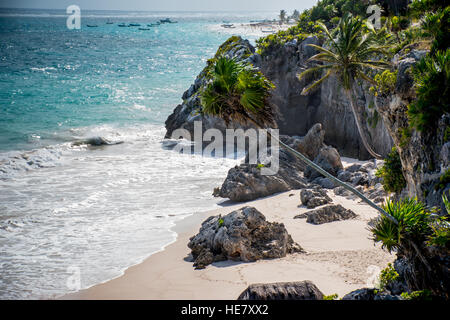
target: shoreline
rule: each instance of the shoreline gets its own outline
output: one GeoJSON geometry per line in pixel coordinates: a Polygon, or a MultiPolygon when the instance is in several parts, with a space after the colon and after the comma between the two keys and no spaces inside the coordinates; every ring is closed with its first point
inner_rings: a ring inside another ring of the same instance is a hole
{"type": "Polygon", "coordinates": [[[335,195],[329,190],[328,192],[335,202],[353,210],[359,216],[353,220],[338,221],[321,225],[310,225],[303,219],[293,219],[294,216],[310,210],[300,205],[299,190],[293,190],[244,203],[234,203],[225,200],[219,204],[220,208],[200,213],[195,213],[175,223],[171,230],[177,234],[176,240],[165,246],[163,250],[150,255],[141,262],[127,268],[122,275],[115,278],[79,291],[62,295],[56,299],[79,299],[83,300],[98,299],[195,299],[209,300],[222,299],[236,299],[249,284],[258,283],[311,280],[327,295],[337,293],[340,297],[353,290],[366,286],[366,282],[373,277],[373,270],[378,271],[394,260],[394,256],[388,254],[370,240],[366,222],[377,215],[376,211],[364,204],[335,195]],[[293,254],[279,259],[263,260],[248,263],[229,261],[214,263],[201,270],[195,270],[189,256],[190,250],[187,246],[190,237],[197,233],[202,222],[211,215],[224,214],[245,206],[253,206],[263,213],[269,221],[283,222],[294,240],[306,250],[307,254],[293,254]],[[274,273],[273,269],[281,272],[274,273]]]}

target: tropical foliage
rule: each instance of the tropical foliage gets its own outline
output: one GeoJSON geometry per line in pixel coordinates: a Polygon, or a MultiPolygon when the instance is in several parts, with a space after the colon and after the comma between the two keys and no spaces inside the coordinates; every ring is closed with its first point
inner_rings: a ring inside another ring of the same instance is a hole
{"type": "Polygon", "coordinates": [[[428,55],[418,62],[413,69],[417,98],[410,105],[408,109],[408,114],[410,122],[415,128],[421,131],[433,128],[442,114],[450,112],[450,48],[445,51],[439,51],[434,55],[428,55]]]}
{"type": "Polygon", "coordinates": [[[204,113],[222,118],[227,123],[234,121],[241,123],[246,123],[251,119],[261,125],[273,125],[273,116],[272,109],[267,102],[270,91],[274,86],[264,75],[252,66],[226,57],[219,57],[215,63],[209,75],[210,79],[208,83],[200,94],[201,101],[204,113]]]}
{"type": "Polygon", "coordinates": [[[390,262],[387,267],[381,271],[379,278],[379,285],[380,289],[384,290],[391,284],[398,280],[399,276],[399,275],[390,262]]]}
{"type": "Polygon", "coordinates": [[[383,166],[377,169],[376,176],[382,178],[382,183],[385,191],[390,192],[400,193],[406,186],[406,181],[403,175],[402,168],[401,160],[397,150],[394,146],[391,151],[385,159],[383,166]]]}
{"type": "Polygon", "coordinates": [[[328,47],[322,47],[312,44],[308,45],[320,51],[308,60],[313,61],[318,61],[323,64],[307,69],[298,76],[300,80],[304,79],[307,75],[323,72],[323,75],[318,80],[314,81],[303,89],[302,94],[307,94],[320,85],[327,79],[333,75],[338,78],[350,102],[360,136],[363,143],[368,152],[373,156],[379,159],[381,158],[370,146],[367,140],[366,126],[362,121],[362,110],[355,104],[353,91],[356,80],[366,81],[373,84],[377,84],[368,74],[367,70],[379,70],[384,69],[390,65],[386,61],[379,59],[373,59],[378,55],[386,54],[386,46],[379,45],[377,39],[377,34],[371,26],[367,27],[360,18],[355,18],[350,15],[346,15],[341,20],[337,28],[331,33],[323,23],[318,22],[318,25],[327,38],[327,43],[328,47]]]}
{"type": "Polygon", "coordinates": [[[431,228],[429,224],[430,220],[430,212],[426,209],[425,205],[416,199],[406,199],[399,201],[395,201],[388,199],[383,207],[387,213],[394,217],[399,222],[396,224],[384,217],[378,219],[370,230],[373,236],[374,242],[381,242],[383,248],[390,252],[402,250],[404,251],[409,250],[411,244],[416,244],[423,243],[431,233],[431,228]]]}

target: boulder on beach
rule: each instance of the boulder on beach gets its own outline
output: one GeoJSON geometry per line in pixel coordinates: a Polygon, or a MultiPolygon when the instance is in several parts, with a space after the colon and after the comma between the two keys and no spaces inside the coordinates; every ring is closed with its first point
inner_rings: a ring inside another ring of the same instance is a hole
{"type": "Polygon", "coordinates": [[[224,216],[211,216],[202,223],[199,233],[191,238],[188,244],[194,259],[194,266],[199,269],[217,261],[230,260],[250,262],[262,259],[280,258],[285,256],[290,253],[304,252],[302,248],[292,240],[285,227],[282,223],[271,222],[267,222],[263,214],[252,207],[243,207],[224,216]]]}
{"type": "Polygon", "coordinates": [[[301,190],[300,195],[301,203],[307,207],[309,209],[311,209],[332,202],[332,199],[327,195],[326,191],[325,191],[318,186],[316,187],[304,189],[301,190]]]}
{"type": "MultiPolygon", "coordinates": [[[[228,198],[233,201],[241,202],[248,201],[278,193],[294,189],[306,188],[306,181],[303,175],[305,168],[305,164],[299,159],[281,147],[279,150],[279,171],[274,175],[262,175],[260,165],[244,163],[240,165],[230,169],[226,178],[221,187],[215,189],[213,195],[217,197],[228,198]]],[[[308,156],[311,160],[318,155],[323,143],[323,139],[325,132],[320,124],[315,124],[304,137],[298,138],[286,136],[279,136],[284,143],[308,156]]],[[[268,154],[271,153],[269,148],[268,154]]],[[[264,164],[267,166],[271,164],[264,164]]]]}
{"type": "Polygon", "coordinates": [[[252,284],[239,295],[238,300],[323,300],[323,293],[310,281],[300,281],[298,282],[286,282],[262,284],[252,284]]]}
{"type": "MultiPolygon", "coordinates": [[[[334,147],[326,146],[321,148],[317,156],[315,157],[314,162],[318,165],[323,169],[334,176],[337,176],[338,172],[343,169],[343,167],[340,156],[338,152],[334,147]]],[[[322,176],[320,173],[308,166],[305,171],[305,177],[309,178],[311,181],[317,178],[322,176]]]]}
{"type": "Polygon", "coordinates": [[[346,220],[355,218],[357,215],[353,211],[349,209],[345,209],[345,208],[338,204],[339,205],[327,205],[323,207],[307,212],[302,215],[297,216],[293,218],[302,218],[306,217],[308,223],[314,224],[318,225],[335,221],[346,220]]]}

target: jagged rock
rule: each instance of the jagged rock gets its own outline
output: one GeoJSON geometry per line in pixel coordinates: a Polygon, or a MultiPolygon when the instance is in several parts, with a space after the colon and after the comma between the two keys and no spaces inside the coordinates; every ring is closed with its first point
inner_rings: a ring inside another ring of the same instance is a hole
{"type": "MultiPolygon", "coordinates": [[[[280,147],[279,150],[279,169],[276,175],[262,175],[261,170],[257,165],[249,164],[247,157],[245,163],[230,169],[225,180],[220,188],[215,190],[214,196],[226,198],[236,202],[248,201],[278,193],[294,189],[306,188],[306,181],[303,176],[303,171],[305,167],[304,163],[291,153],[280,147]]],[[[320,152],[319,150],[323,143],[324,130],[320,124],[316,124],[308,132],[306,136],[302,138],[295,138],[287,136],[280,137],[283,142],[293,148],[301,151],[312,157],[320,152]]]]}
{"type": "Polygon", "coordinates": [[[317,177],[313,182],[314,183],[321,186],[322,188],[329,189],[333,189],[338,185],[333,182],[333,181],[328,178],[321,177],[317,177]]]}
{"type": "MultiPolygon", "coordinates": [[[[316,158],[314,160],[315,163],[328,172],[336,177],[339,171],[343,169],[343,166],[338,152],[335,148],[328,146],[324,146],[320,151],[316,158]]],[[[319,177],[323,177],[320,173],[313,169],[308,166],[305,171],[305,177],[310,178],[308,179],[313,180],[319,177]]]]}
{"type": "Polygon", "coordinates": [[[305,213],[307,217],[307,223],[317,224],[316,225],[335,221],[351,219],[355,218],[357,216],[354,212],[349,209],[345,209],[345,208],[338,204],[339,205],[329,205],[310,211],[305,213]]]}
{"type": "Polygon", "coordinates": [[[361,288],[363,289],[358,289],[351,292],[345,295],[342,299],[343,300],[357,300],[364,301],[385,300],[404,300],[398,295],[394,295],[384,292],[377,292],[376,289],[372,288],[361,288]]]}
{"type": "Polygon", "coordinates": [[[306,181],[303,176],[302,172],[303,164],[291,154],[281,149],[279,151],[279,169],[277,175],[262,175],[261,170],[257,165],[245,164],[245,163],[230,169],[225,180],[220,188],[216,189],[213,195],[217,197],[228,198],[233,201],[239,202],[248,201],[278,193],[294,189],[300,189],[306,187],[306,181]]]}
{"type": "Polygon", "coordinates": [[[360,300],[365,301],[374,300],[375,294],[375,289],[373,288],[361,288],[363,289],[358,289],[351,292],[343,296],[342,300],[360,300]]]}
{"type": "Polygon", "coordinates": [[[194,259],[194,266],[197,268],[203,268],[212,262],[230,259],[230,260],[253,261],[261,259],[279,258],[285,256],[290,253],[303,252],[302,248],[294,242],[282,223],[267,222],[263,214],[252,207],[243,207],[224,216],[211,216],[202,223],[199,233],[191,238],[188,244],[194,259]]]}
{"type": "Polygon", "coordinates": [[[286,282],[280,283],[258,284],[252,284],[239,295],[238,300],[323,300],[323,293],[310,281],[303,281],[299,282],[286,282]]]}
{"type": "MultiPolygon", "coordinates": [[[[342,155],[362,159],[371,158],[361,143],[349,102],[339,87],[339,80],[333,77],[323,83],[320,89],[310,95],[304,96],[299,94],[306,85],[310,83],[310,79],[299,81],[297,75],[310,65],[307,61],[315,51],[307,44],[321,44],[321,40],[313,35],[302,41],[291,41],[282,46],[278,46],[268,50],[262,55],[255,53],[255,48],[243,39],[235,38],[236,44],[232,46],[223,45],[217,50],[230,56],[246,53],[239,57],[233,56],[237,59],[250,62],[256,67],[276,85],[269,102],[277,106],[276,121],[281,134],[303,136],[314,124],[320,123],[327,129],[325,135],[325,142],[336,147],[342,155]]],[[[176,108],[166,121],[166,138],[170,138],[173,131],[178,128],[185,128],[193,135],[193,120],[203,120],[203,130],[214,128],[224,131],[226,127],[223,121],[217,118],[204,116],[199,113],[201,106],[198,97],[199,90],[206,82],[205,73],[201,72],[195,82],[183,95],[183,103],[176,108]]],[[[368,128],[372,139],[371,144],[378,153],[385,155],[389,152],[392,146],[392,140],[386,130],[382,121],[378,121],[377,126],[368,128]]],[[[368,106],[373,96],[365,88],[357,87],[358,105],[365,106],[367,113],[374,113],[368,106]]],[[[229,128],[241,128],[239,124],[231,123],[229,128]]]]}
{"type": "Polygon", "coordinates": [[[321,189],[316,187],[316,188],[301,189],[300,195],[301,203],[310,209],[332,202],[332,200],[327,194],[324,190],[321,189]]]}

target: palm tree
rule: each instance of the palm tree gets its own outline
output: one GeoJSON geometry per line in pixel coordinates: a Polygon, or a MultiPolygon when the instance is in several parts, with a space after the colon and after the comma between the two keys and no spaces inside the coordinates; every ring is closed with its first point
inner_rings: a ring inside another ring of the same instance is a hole
{"type": "Polygon", "coordinates": [[[371,155],[378,159],[383,158],[371,148],[368,142],[363,128],[361,112],[358,108],[354,99],[354,85],[357,80],[362,80],[376,85],[374,80],[367,75],[367,69],[385,69],[389,64],[384,61],[371,59],[374,55],[386,53],[386,46],[377,45],[376,33],[370,25],[366,27],[370,30],[365,33],[363,21],[359,18],[354,18],[349,14],[341,19],[337,28],[332,34],[323,23],[318,23],[319,27],[328,39],[329,49],[312,44],[308,44],[321,52],[308,59],[322,62],[323,64],[306,70],[299,75],[299,79],[303,79],[306,75],[320,71],[326,71],[326,73],[318,80],[303,89],[302,95],[306,95],[322,83],[332,75],[336,75],[340,81],[351,106],[359,134],[364,146],[371,155]]]}
{"type": "MultiPolygon", "coordinates": [[[[268,100],[271,90],[274,86],[265,76],[251,65],[242,63],[230,58],[221,57],[216,60],[214,67],[207,75],[209,79],[207,84],[202,90],[200,94],[200,99],[202,106],[202,112],[207,115],[215,116],[223,119],[228,124],[231,120],[245,125],[250,123],[261,129],[274,127],[275,123],[273,111],[268,100]]],[[[267,129],[268,135],[277,140],[279,144],[285,148],[294,155],[326,177],[335,182],[356,195],[369,205],[377,210],[393,222],[398,223],[395,219],[353,187],[341,181],[323,169],[304,155],[272,136],[267,129]]]]}
{"type": "Polygon", "coordinates": [[[280,10],[279,19],[280,17],[280,22],[283,23],[285,22],[286,18],[286,11],[284,10],[280,10]]]}

